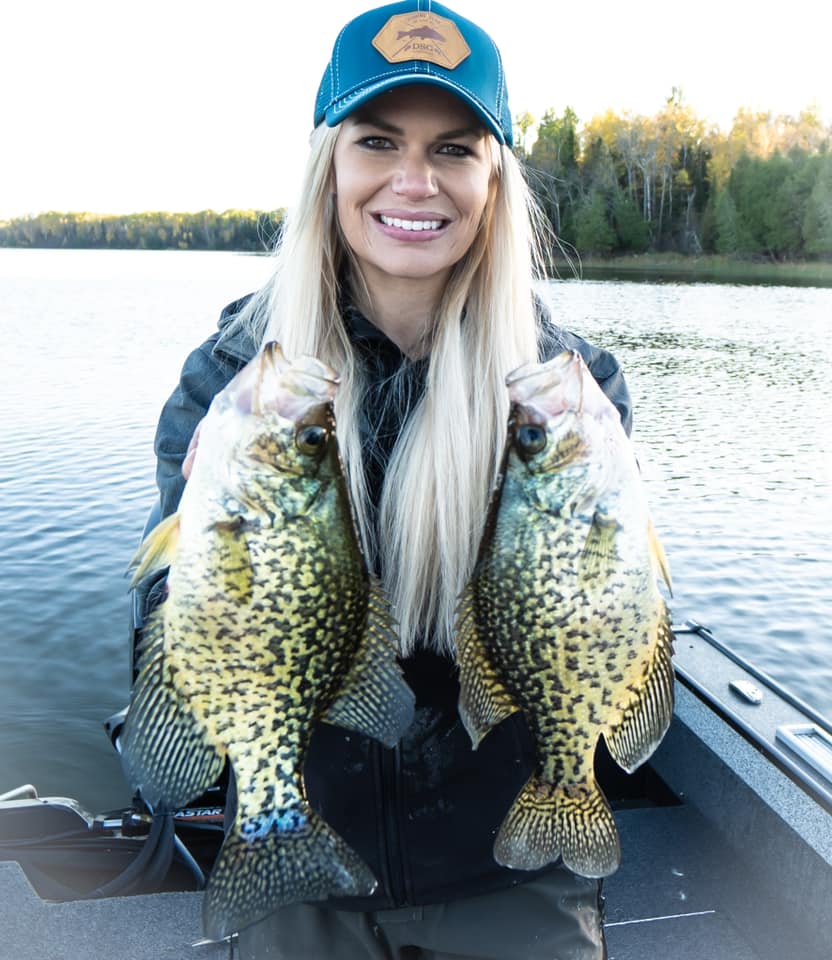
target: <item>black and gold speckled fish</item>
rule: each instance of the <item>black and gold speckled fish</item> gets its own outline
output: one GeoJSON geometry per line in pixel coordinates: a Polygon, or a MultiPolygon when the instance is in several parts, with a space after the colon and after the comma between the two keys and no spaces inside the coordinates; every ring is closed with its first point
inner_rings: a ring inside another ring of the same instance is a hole
{"type": "Polygon", "coordinates": [[[616,762],[630,772],[651,756],[667,729],[673,710],[672,636],[668,612],[656,581],[661,575],[670,586],[665,559],[653,532],[634,454],[616,412],[578,354],[566,352],[545,364],[524,366],[508,377],[512,408],[501,482],[494,494],[476,568],[460,604],[457,641],[461,683],[460,712],[475,747],[494,725],[516,710],[523,710],[536,745],[538,766],[510,809],[496,837],[495,860],[512,868],[532,870],[559,859],[578,874],[598,878],[614,872],[621,859],[614,817],[594,777],[593,759],[601,734],[616,762]]]}
{"type": "Polygon", "coordinates": [[[138,550],[136,577],[170,564],[167,599],[151,616],[123,736],[123,760],[128,778],[157,814],[182,806],[213,784],[228,758],[236,779],[238,808],[206,887],[203,912],[206,936],[219,940],[289,902],[371,893],[377,883],[368,867],[308,804],[303,783],[303,763],[314,725],[323,720],[357,730],[393,746],[412,720],[414,698],[397,667],[392,620],[360,552],[337,447],[333,407],[338,378],[332,370],[311,357],[288,363],[277,344],[269,344],[215,399],[202,425],[196,459],[177,514],[161,523],[138,550]]]}

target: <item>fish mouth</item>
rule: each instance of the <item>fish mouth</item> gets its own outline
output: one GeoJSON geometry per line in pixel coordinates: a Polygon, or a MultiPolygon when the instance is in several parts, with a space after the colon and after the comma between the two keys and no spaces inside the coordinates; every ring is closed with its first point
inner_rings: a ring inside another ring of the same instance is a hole
{"type": "Polygon", "coordinates": [[[275,340],[264,345],[254,359],[237,376],[233,391],[234,404],[242,414],[262,415],[273,411],[283,418],[296,422],[305,419],[313,409],[334,402],[341,378],[331,367],[316,358],[304,355],[292,361],[288,360],[279,344],[275,340]]]}
{"type": "Polygon", "coordinates": [[[511,372],[506,379],[511,403],[525,410],[530,417],[537,422],[545,422],[568,413],[592,418],[600,422],[609,418],[618,419],[618,414],[608,397],[603,392],[580,354],[576,351],[566,351],[544,363],[528,363],[511,372]]]}
{"type": "Polygon", "coordinates": [[[577,351],[565,351],[545,363],[527,363],[509,373],[506,379],[511,403],[537,412],[544,421],[569,411],[582,412],[584,399],[584,371],[589,372],[577,351]]]}

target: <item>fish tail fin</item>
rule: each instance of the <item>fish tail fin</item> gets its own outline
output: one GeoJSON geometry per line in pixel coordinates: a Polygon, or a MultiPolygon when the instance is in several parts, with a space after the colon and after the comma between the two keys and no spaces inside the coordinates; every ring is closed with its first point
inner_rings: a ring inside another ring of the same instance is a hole
{"type": "Polygon", "coordinates": [[[495,842],[494,855],[497,862],[510,868],[528,870],[538,869],[561,858],[567,867],[581,876],[599,878],[613,874],[620,862],[620,848],[617,828],[610,808],[594,781],[575,785],[553,785],[533,775],[516,799],[501,827],[495,842]]]}
{"type": "Polygon", "coordinates": [[[354,850],[305,803],[287,812],[270,812],[248,821],[237,820],[223,843],[207,884],[203,904],[203,924],[205,935],[214,940],[220,940],[263,918],[279,907],[294,902],[321,900],[331,896],[369,896],[377,886],[375,876],[354,850]]]}

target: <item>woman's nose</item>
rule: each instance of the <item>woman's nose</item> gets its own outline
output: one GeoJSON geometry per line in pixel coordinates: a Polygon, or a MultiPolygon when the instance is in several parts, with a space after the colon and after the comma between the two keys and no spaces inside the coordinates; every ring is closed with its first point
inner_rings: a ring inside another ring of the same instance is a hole
{"type": "Polygon", "coordinates": [[[394,175],[392,185],[393,192],[399,195],[410,198],[423,198],[433,196],[438,192],[434,170],[428,159],[422,156],[407,155],[402,157],[402,160],[394,175]]]}

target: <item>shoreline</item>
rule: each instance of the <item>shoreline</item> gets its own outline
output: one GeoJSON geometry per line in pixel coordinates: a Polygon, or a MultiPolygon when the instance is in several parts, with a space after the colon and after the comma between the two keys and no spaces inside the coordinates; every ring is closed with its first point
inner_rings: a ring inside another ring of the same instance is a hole
{"type": "MultiPolygon", "coordinates": [[[[590,257],[580,258],[574,252],[569,260],[561,255],[554,258],[549,267],[549,279],[566,281],[579,279],[592,280],[623,280],[655,282],[693,282],[832,287],[832,260],[778,262],[743,259],[727,255],[689,255],[670,253],[628,254],[606,258],[590,257]]],[[[62,247],[7,245],[0,244],[0,250],[105,250],[119,252],[233,253],[252,256],[270,256],[269,250],[250,250],[230,248],[196,249],[121,247],[62,247]]]]}
{"type": "MultiPolygon", "coordinates": [[[[583,279],[602,279],[666,281],[778,284],[832,287],[832,261],[777,262],[744,260],[729,256],[711,255],[698,256],[667,253],[647,253],[606,258],[587,258],[574,264],[583,279]]],[[[556,275],[561,279],[571,279],[573,271],[563,260],[555,263],[556,275]]]]}

